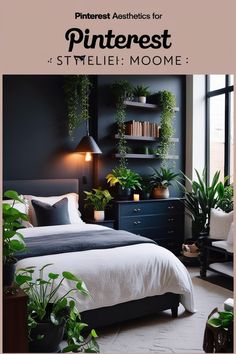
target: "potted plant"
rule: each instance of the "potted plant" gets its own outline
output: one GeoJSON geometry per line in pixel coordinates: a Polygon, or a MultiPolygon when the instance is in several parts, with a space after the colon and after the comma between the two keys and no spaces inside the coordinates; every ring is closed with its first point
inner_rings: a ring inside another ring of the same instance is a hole
{"type": "Polygon", "coordinates": [[[98,352],[99,349],[95,339],[97,336],[94,330],[91,331],[89,336],[86,340],[81,332],[87,325],[81,322],[80,316],[76,307],[76,302],[72,294],[78,292],[85,295],[89,294],[83,281],[70,272],[65,271],[60,274],[49,272],[45,277],[44,272],[45,268],[53,264],[48,264],[39,269],[39,274],[35,274],[36,269],[34,266],[20,269],[16,273],[16,282],[24,291],[28,296],[28,316],[29,344],[30,352],[57,352],[60,350],[59,345],[63,338],[67,341],[67,345],[62,352],[98,352]],[[68,288],[68,280],[72,285],[69,290],[64,290],[68,288]]]}
{"type": "Polygon", "coordinates": [[[109,183],[111,187],[116,185],[117,183],[118,185],[118,197],[121,199],[129,199],[131,196],[131,189],[135,190],[136,188],[141,189],[141,178],[138,173],[135,172],[125,167],[120,166],[113,169],[111,173],[109,173],[106,177],[107,183],[109,183]]]}
{"type": "MultiPolygon", "coordinates": [[[[183,174],[186,181],[190,184],[191,190],[187,190],[185,186],[182,183],[178,182],[179,185],[183,191],[185,196],[185,207],[187,211],[186,213],[192,220],[192,235],[193,239],[197,239],[201,233],[209,234],[210,212],[211,208],[217,208],[221,203],[224,197],[224,185],[219,179],[220,175],[220,171],[216,171],[213,177],[211,184],[209,186],[207,183],[205,170],[204,169],[201,177],[199,173],[196,169],[197,180],[190,180],[187,176],[183,174]]],[[[228,178],[227,176],[225,182],[228,178]]]]}
{"type": "Polygon", "coordinates": [[[22,228],[21,220],[28,220],[28,216],[20,211],[14,207],[16,201],[24,204],[23,200],[16,191],[9,190],[4,193],[4,197],[12,200],[12,205],[8,203],[3,203],[2,209],[3,217],[3,282],[5,286],[11,286],[14,278],[15,268],[15,264],[17,260],[14,254],[19,251],[24,251],[25,247],[23,236],[18,230],[18,229],[22,228]]]}
{"type": "Polygon", "coordinates": [[[147,86],[141,85],[136,85],[138,86],[134,87],[133,92],[134,96],[138,98],[138,102],[143,103],[145,104],[146,102],[146,97],[150,95],[149,88],[147,86]]]}
{"type": "Polygon", "coordinates": [[[141,199],[149,199],[150,197],[151,192],[153,187],[152,186],[150,179],[150,176],[143,176],[141,180],[141,199]]]}
{"type": "Polygon", "coordinates": [[[161,167],[159,172],[156,168],[151,168],[154,170],[154,174],[152,174],[150,180],[153,187],[153,191],[152,193],[153,197],[157,199],[162,198],[169,198],[169,188],[168,188],[172,183],[172,181],[176,180],[179,174],[178,173],[174,173],[168,168],[161,167]]]}
{"type": "Polygon", "coordinates": [[[88,202],[85,205],[85,207],[90,206],[92,206],[94,210],[94,220],[97,221],[104,221],[105,215],[105,209],[106,207],[113,198],[109,192],[108,190],[102,190],[100,186],[98,189],[93,188],[91,192],[85,191],[84,192],[86,195],[86,199],[84,200],[88,202]]]}

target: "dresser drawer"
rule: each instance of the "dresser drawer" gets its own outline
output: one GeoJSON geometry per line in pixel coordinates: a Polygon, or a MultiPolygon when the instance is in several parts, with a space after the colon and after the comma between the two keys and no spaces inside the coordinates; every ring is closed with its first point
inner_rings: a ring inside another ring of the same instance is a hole
{"type": "Polygon", "coordinates": [[[169,238],[174,239],[183,239],[184,235],[183,230],[177,227],[164,227],[156,228],[148,227],[144,228],[138,227],[135,229],[126,229],[126,231],[132,232],[132,233],[156,240],[165,240],[169,238]]]}
{"type": "Polygon", "coordinates": [[[153,214],[178,214],[183,212],[184,205],[181,202],[177,200],[166,200],[168,201],[152,202],[153,201],[147,202],[141,202],[122,204],[119,205],[119,213],[120,217],[127,216],[131,216],[153,214]]]}
{"type": "Polygon", "coordinates": [[[164,226],[167,227],[174,227],[178,225],[182,222],[182,218],[180,216],[176,215],[168,216],[170,215],[163,215],[159,214],[161,215],[151,215],[123,217],[119,219],[119,229],[123,229],[134,230],[139,228],[150,227],[160,228],[164,226]]]}

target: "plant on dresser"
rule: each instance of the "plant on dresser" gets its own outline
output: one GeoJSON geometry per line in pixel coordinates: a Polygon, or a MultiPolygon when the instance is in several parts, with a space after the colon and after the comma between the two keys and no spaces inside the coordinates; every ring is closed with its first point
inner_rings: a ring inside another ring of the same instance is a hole
{"type": "Polygon", "coordinates": [[[168,168],[161,167],[159,172],[157,169],[156,169],[152,167],[153,171],[154,169],[154,174],[152,174],[150,180],[151,184],[153,187],[153,192],[152,194],[154,198],[169,198],[169,188],[168,188],[172,183],[172,182],[177,180],[177,178],[179,175],[178,173],[174,173],[168,168]]]}
{"type": "Polygon", "coordinates": [[[113,198],[110,193],[107,189],[103,190],[102,190],[100,186],[98,189],[93,188],[91,192],[85,191],[84,192],[86,195],[85,201],[86,201],[85,207],[90,206],[92,206],[94,210],[94,220],[97,221],[104,221],[105,215],[104,211],[106,207],[110,202],[113,198]]]}

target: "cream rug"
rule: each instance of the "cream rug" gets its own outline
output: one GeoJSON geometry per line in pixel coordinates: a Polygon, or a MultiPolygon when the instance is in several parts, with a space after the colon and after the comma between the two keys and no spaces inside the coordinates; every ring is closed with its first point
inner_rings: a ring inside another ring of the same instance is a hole
{"type": "Polygon", "coordinates": [[[171,315],[169,310],[161,313],[157,316],[151,316],[144,318],[127,322],[119,325],[114,325],[108,328],[104,328],[97,331],[99,336],[98,341],[101,352],[155,352],[184,353],[203,352],[202,348],[203,336],[207,317],[213,308],[217,307],[222,310],[225,299],[233,296],[233,292],[222,287],[200,279],[198,277],[198,272],[197,268],[189,268],[194,287],[195,306],[198,311],[194,314],[186,313],[181,305],[179,308],[179,315],[177,319],[172,319],[171,315]]]}

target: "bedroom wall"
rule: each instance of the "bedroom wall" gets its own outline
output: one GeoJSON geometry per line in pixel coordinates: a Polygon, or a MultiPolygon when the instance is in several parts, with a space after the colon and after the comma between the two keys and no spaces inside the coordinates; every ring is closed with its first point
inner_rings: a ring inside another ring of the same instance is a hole
{"type": "MultiPolygon", "coordinates": [[[[118,164],[118,160],[113,157],[116,147],[117,141],[111,137],[116,133],[115,116],[115,107],[111,89],[111,84],[120,80],[126,80],[135,85],[147,85],[152,93],[162,90],[168,90],[174,93],[176,97],[176,103],[180,110],[176,112],[174,122],[175,132],[174,136],[179,138],[179,143],[175,144],[175,154],[179,155],[179,160],[168,160],[168,166],[177,171],[181,170],[185,171],[185,124],[186,114],[185,110],[186,102],[185,88],[186,84],[186,76],[182,75],[160,75],[120,76],[107,76],[97,76],[98,96],[97,104],[98,110],[98,137],[99,145],[103,152],[102,158],[99,158],[98,179],[98,184],[104,185],[104,178],[109,171],[118,164]]],[[[160,165],[160,160],[136,159],[128,159],[128,167],[136,171],[142,175],[147,175],[153,173],[151,166],[158,168],[160,165]]],[[[127,109],[127,115],[126,120],[146,120],[156,122],[160,122],[160,112],[132,109],[127,109]]],[[[181,196],[180,191],[176,188],[171,187],[171,196],[181,196]]],[[[145,142],[139,142],[140,145],[145,145],[150,146],[150,144],[145,142]]]]}

